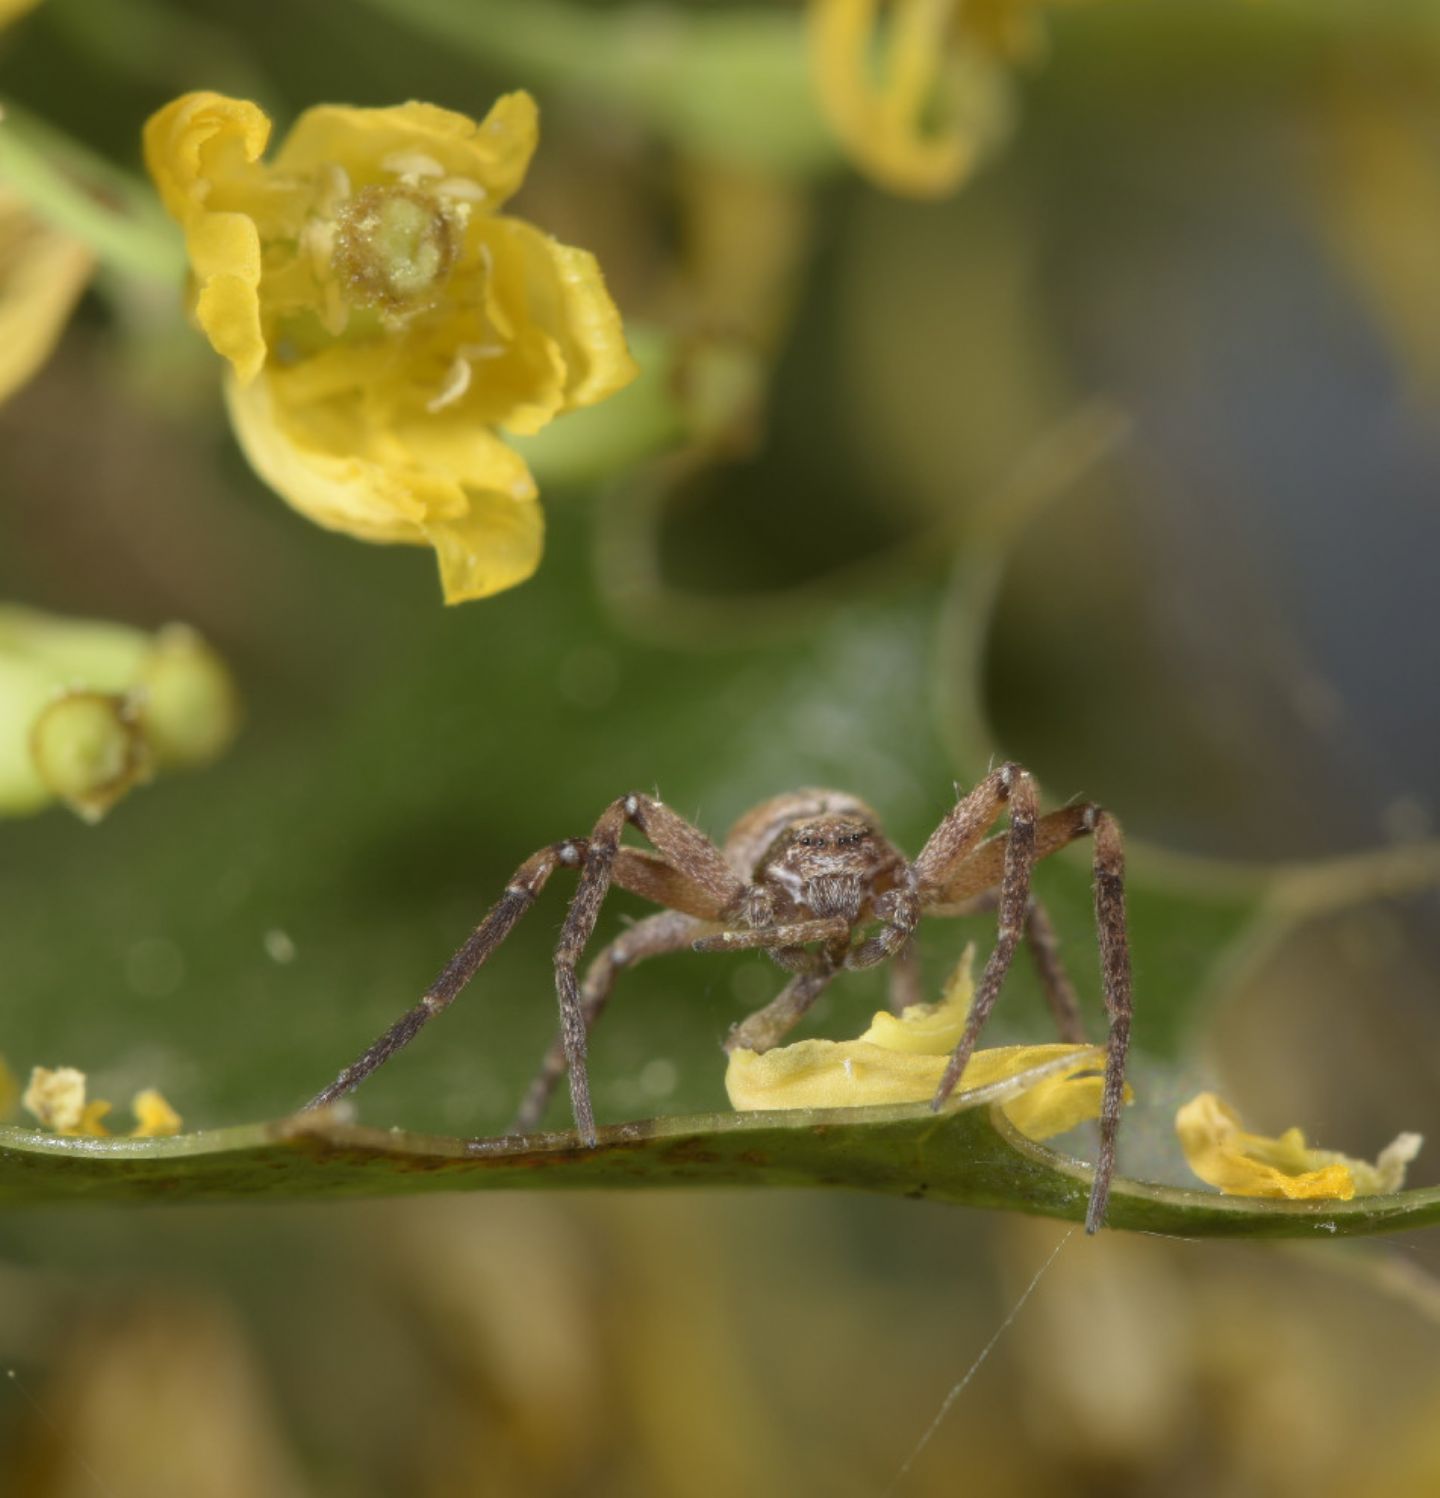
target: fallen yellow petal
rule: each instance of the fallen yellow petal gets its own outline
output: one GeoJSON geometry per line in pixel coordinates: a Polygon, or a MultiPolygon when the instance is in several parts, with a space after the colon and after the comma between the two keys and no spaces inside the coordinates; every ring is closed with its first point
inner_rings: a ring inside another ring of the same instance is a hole
{"type": "MultiPolygon", "coordinates": [[[[864,1035],[853,1041],[805,1040],[762,1053],[739,1049],[731,1054],[726,1077],[727,1092],[736,1110],[852,1107],[929,1101],[934,1097],[953,1050],[963,1032],[973,992],[970,974],[973,948],[968,946],[939,1003],[910,1006],[899,1016],[879,1011],[864,1035]]],[[[1014,1126],[1033,1140],[1044,1140],[1099,1115],[1103,1094],[1103,1050],[1085,1045],[1051,1044],[992,1048],[976,1052],[967,1065],[955,1095],[1008,1080],[1038,1067],[1072,1057],[1074,1064],[1044,1077],[1000,1105],[1014,1126]]]]}
{"type": "Polygon", "coordinates": [[[1202,1093],[1180,1108],[1176,1117],[1176,1129],[1189,1166],[1203,1180],[1227,1194],[1269,1198],[1350,1200],[1353,1196],[1395,1192],[1403,1187],[1406,1167],[1422,1147],[1420,1134],[1403,1133],[1382,1151],[1374,1164],[1338,1153],[1310,1147],[1298,1126],[1275,1138],[1244,1131],[1239,1115],[1214,1093],[1202,1093]]]}

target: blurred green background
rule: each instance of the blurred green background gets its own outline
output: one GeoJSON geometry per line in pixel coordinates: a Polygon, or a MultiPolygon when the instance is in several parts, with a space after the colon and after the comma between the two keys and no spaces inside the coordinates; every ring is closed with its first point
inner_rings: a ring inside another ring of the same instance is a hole
{"type": "MultiPolygon", "coordinates": [[[[807,783],[859,792],[911,852],[997,750],[1032,766],[1053,803],[1083,793],[1115,808],[1133,841],[1137,1090],[1122,1161],[1183,1179],[1167,1128],[1180,1098],[1215,1082],[1266,1132],[1298,1122],[1324,1144],[1370,1155],[1402,1127],[1439,1135],[1436,894],[1357,903],[1247,964],[1228,945],[1253,869],[1428,839],[1440,780],[1440,279],[1440,26],[1430,5],[1099,1],[1046,11],[1044,54],[1003,71],[1014,98],[1010,138],[972,182],[941,203],[904,202],[860,181],[826,139],[798,71],[768,93],[720,88],[684,116],[626,78],[624,50],[577,60],[502,4],[47,2],[0,38],[0,94],[133,172],[143,118],[187,88],[256,96],[283,126],[311,102],[428,100],[478,116],[502,90],[526,86],[541,103],[542,147],[514,211],[597,253],[651,378],[597,413],[631,461],[536,456],[549,532],[540,574],[502,597],[443,611],[428,551],[365,546],[309,526],[248,474],[223,417],[215,358],[181,318],[179,289],[102,273],[49,365],[0,411],[0,597],[69,615],[197,626],[231,663],[245,700],[245,732],[216,767],[139,791],[94,829],[59,811],[0,826],[0,1046],[13,1067],[79,1065],[106,1098],[158,1085],[194,1128],[279,1115],[306,1099],[414,999],[528,852],[584,830],[616,794],[650,788],[717,835],[753,801],[807,783]]],[[[915,1203],[821,1195],[670,1195],[7,1213],[0,1234],[1,1490],[21,1494],[879,1494],[1064,1230],[915,1203]]],[[[1108,1238],[1071,1244],[897,1492],[1433,1493],[1440,1484],[1440,1300],[1431,1238],[1326,1254],[1108,1238]]],[[[565,902],[555,887],[471,990],[358,1097],[365,1121],[469,1134],[501,1128],[554,1029],[549,957],[565,902]]],[[[724,1106],[721,1038],[779,985],[762,959],[678,956],[628,974],[591,1051],[601,1121],[724,1106]]],[[[685,26],[737,18],[785,60],[800,57],[799,8],[672,4],[591,17],[684,50],[714,43],[685,26]]],[[[1094,1026],[1099,1010],[1082,849],[1041,870],[1094,1026]]],[[[805,1033],[853,1034],[880,999],[878,974],[836,985],[805,1033]]],[[[1016,972],[992,1036],[1049,1038],[1029,973],[1016,972]]],[[[937,924],[923,948],[932,989],[971,935],[937,924]]],[[[617,896],[604,930],[643,908],[617,896]]]]}

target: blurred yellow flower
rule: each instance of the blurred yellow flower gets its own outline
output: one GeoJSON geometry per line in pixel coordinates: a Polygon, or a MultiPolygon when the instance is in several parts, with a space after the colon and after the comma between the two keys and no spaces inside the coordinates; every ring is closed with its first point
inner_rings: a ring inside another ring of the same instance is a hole
{"type": "Polygon", "coordinates": [[[38,0],[0,0],[0,28],[2,28],[38,4],[38,0]]]}
{"type": "MultiPolygon", "coordinates": [[[[109,1137],[111,1132],[102,1121],[113,1106],[104,1100],[86,1101],[86,1079],[83,1072],[71,1067],[50,1068],[34,1067],[21,1103],[46,1128],[65,1136],[109,1137]]],[[[156,1089],[145,1089],[133,1096],[131,1108],[137,1122],[128,1137],[135,1138],[170,1136],[180,1132],[181,1118],[156,1089]]]]}
{"type": "Polygon", "coordinates": [[[1240,1116],[1214,1093],[1202,1093],[1180,1108],[1176,1117],[1176,1129],[1189,1166],[1202,1180],[1228,1194],[1256,1197],[1348,1200],[1357,1195],[1395,1192],[1403,1187],[1407,1165],[1414,1159],[1423,1142],[1420,1134],[1403,1133],[1382,1151],[1374,1164],[1307,1145],[1301,1129],[1293,1127],[1277,1138],[1244,1132],[1240,1116]]]}
{"type": "Polygon", "coordinates": [[[0,184],[0,401],[7,399],[32,377],[50,355],[90,277],[94,263],[92,253],[78,241],[39,220],[13,191],[0,184]]]}
{"type": "Polygon", "coordinates": [[[498,211],[521,183],[538,138],[537,110],[528,93],[502,96],[482,123],[421,102],[376,110],[323,105],[304,112],[269,165],[261,161],[271,122],[255,104],[210,93],[189,93],[156,113],[145,126],[145,159],[166,208],[184,229],[193,274],[193,317],[232,368],[226,394],[238,439],[256,471],[293,506],[319,524],[370,541],[430,544],[437,553],[447,603],[483,596],[525,580],[539,563],[543,528],[533,479],[523,459],[496,434],[532,435],[561,412],[596,403],[629,382],[637,372],[595,258],[498,211]]]}
{"type": "MultiPolygon", "coordinates": [[[[939,1003],[910,1006],[899,1016],[877,1011],[868,1030],[854,1041],[805,1040],[762,1053],[736,1049],[730,1057],[725,1086],[736,1110],[849,1107],[931,1101],[951,1055],[963,1032],[973,993],[971,974],[974,946],[968,946],[939,1003]]],[[[1052,1044],[993,1048],[976,1052],[967,1065],[956,1094],[1016,1078],[1034,1068],[1071,1058],[1072,1064],[1048,1074],[1001,1104],[1009,1120],[1027,1137],[1042,1141],[1099,1115],[1103,1091],[1103,1049],[1081,1045],[1052,1044]]]]}
{"type": "Polygon", "coordinates": [[[1008,127],[1007,79],[996,58],[1032,42],[1035,0],[987,0],[980,5],[961,0],[810,0],[809,33],[812,70],[824,115],[853,163],[881,187],[915,197],[941,197],[961,184],[1008,127]],[[881,8],[894,11],[882,27],[881,8]]]}

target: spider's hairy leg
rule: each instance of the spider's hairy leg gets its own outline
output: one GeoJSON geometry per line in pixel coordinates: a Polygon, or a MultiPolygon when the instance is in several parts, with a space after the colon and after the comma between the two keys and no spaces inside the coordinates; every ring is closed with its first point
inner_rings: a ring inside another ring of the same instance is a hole
{"type": "MultiPolygon", "coordinates": [[[[618,972],[653,956],[689,948],[697,923],[693,917],[676,910],[666,910],[641,920],[601,951],[588,968],[581,985],[580,999],[587,1036],[608,1003],[618,972]]],[[[509,1132],[524,1133],[536,1129],[566,1068],[564,1041],[558,1034],[547,1052],[516,1113],[509,1132]]],[[[617,859],[615,883],[623,884],[617,859]]],[[[622,848],[622,855],[636,851],[622,848]]]]}
{"type": "Polygon", "coordinates": [[[976,988],[964,1033],[956,1047],[939,1084],[932,1106],[938,1110],[955,1088],[975,1048],[979,1034],[993,1007],[1022,933],[1029,899],[1031,872],[1035,856],[1037,799],[1033,780],[1022,768],[1006,766],[1011,775],[1009,791],[1010,828],[1005,844],[1003,871],[999,891],[999,914],[996,943],[976,988]]]}
{"type": "Polygon", "coordinates": [[[777,925],[731,929],[697,938],[692,945],[696,952],[712,952],[760,950],[795,947],[807,943],[823,941],[830,942],[848,937],[852,929],[850,920],[842,916],[834,916],[777,925]]]}
{"type": "Polygon", "coordinates": [[[1133,993],[1124,898],[1124,842],[1119,823],[1104,810],[1095,810],[1093,823],[1095,912],[1099,937],[1104,997],[1110,1020],[1100,1127],[1100,1149],[1086,1219],[1086,1232],[1093,1235],[1103,1223],[1115,1164],[1116,1139],[1123,1100],[1124,1077],[1131,1021],[1133,993]]]}
{"type": "Polygon", "coordinates": [[[603,812],[589,838],[581,878],[565,920],[555,954],[555,978],[560,1010],[560,1031],[577,1131],[588,1146],[598,1143],[586,1065],[587,1029],[577,976],[578,960],[594,929],[601,905],[613,878],[646,865],[657,878],[661,877],[646,860],[627,859],[618,842],[625,823],[632,823],[659,850],[664,864],[679,875],[700,913],[714,915],[741,895],[745,885],[706,835],[656,799],[638,792],[620,798],[603,812]]]}
{"type": "Polygon", "coordinates": [[[839,970],[839,963],[823,956],[812,969],[797,973],[771,1003],[734,1026],[724,1043],[726,1053],[741,1049],[762,1053],[771,1049],[798,1023],[839,970]]]}
{"type": "Polygon", "coordinates": [[[329,1085],[304,1106],[308,1109],[324,1106],[345,1095],[412,1039],[429,1020],[448,1007],[529,908],[558,865],[574,865],[583,862],[588,851],[583,840],[574,840],[545,847],[526,860],[511,878],[500,900],[493,906],[422,997],[329,1085]]]}
{"type": "Polygon", "coordinates": [[[1014,794],[1014,788],[1019,778],[1030,779],[1024,770],[1010,762],[991,771],[982,781],[956,803],[938,825],[915,860],[905,871],[903,882],[880,896],[873,908],[882,925],[880,931],[857,946],[846,958],[847,968],[866,968],[896,955],[911,938],[929,896],[942,885],[949,871],[974,848],[1014,794]]]}
{"type": "MultiPolygon", "coordinates": [[[[1047,909],[1039,897],[1032,893],[1027,905],[1023,935],[1045,997],[1062,1040],[1073,1044],[1086,1044],[1087,1040],[1076,991],[1061,956],[1059,939],[1047,909]]],[[[962,918],[996,912],[999,902],[999,891],[993,889],[954,905],[926,908],[926,915],[948,915],[962,918]]],[[[1042,818],[1037,824],[1037,860],[1043,856],[1041,833],[1048,818],[1042,818]]]]}

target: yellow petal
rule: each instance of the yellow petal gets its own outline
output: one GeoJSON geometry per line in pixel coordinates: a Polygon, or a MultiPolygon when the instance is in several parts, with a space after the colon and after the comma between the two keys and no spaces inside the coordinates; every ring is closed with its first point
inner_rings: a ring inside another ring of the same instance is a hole
{"type": "Polygon", "coordinates": [[[480,206],[493,211],[512,195],[523,180],[538,141],[538,112],[532,96],[519,90],[501,97],[479,125],[468,116],[417,101],[378,110],[329,105],[312,107],[300,116],[277,155],[276,167],[283,172],[306,172],[337,165],[345,170],[356,187],[393,179],[409,170],[427,180],[469,182],[481,190],[480,206]]]}
{"type": "Polygon", "coordinates": [[[93,268],[93,257],[83,245],[34,218],[17,198],[0,187],[0,402],[29,380],[50,355],[88,281],[93,268]]]}
{"type": "MultiPolygon", "coordinates": [[[[736,1110],[855,1107],[931,1101],[948,1063],[948,1053],[939,1055],[887,1048],[865,1041],[805,1040],[760,1054],[740,1049],[731,1054],[726,1077],[727,1092],[736,1110]]],[[[1041,1078],[1030,1088],[1001,1105],[1013,1124],[1031,1139],[1043,1140],[1099,1115],[1104,1079],[1094,1073],[1104,1054],[1091,1046],[1057,1045],[998,1047],[974,1053],[955,1095],[1010,1079],[1039,1066],[1073,1056],[1073,1067],[1041,1078]]]]}
{"type": "Polygon", "coordinates": [[[1397,1191],[1403,1184],[1406,1166],[1420,1149],[1421,1139],[1418,1134],[1402,1134],[1386,1148],[1374,1165],[1345,1155],[1308,1146],[1300,1129],[1293,1127],[1277,1138],[1245,1132],[1239,1115],[1214,1093],[1202,1093],[1183,1106],[1176,1115],[1176,1131],[1190,1167],[1202,1180],[1228,1194],[1291,1199],[1351,1199],[1354,1195],[1397,1191]]]}
{"type": "Polygon", "coordinates": [[[618,309],[608,293],[598,262],[590,252],[561,244],[522,220],[503,218],[485,226],[485,239],[495,250],[497,292],[505,310],[518,325],[535,324],[558,341],[565,366],[564,398],[567,409],[594,404],[631,382],[639,370],[628,350],[618,309]]]}
{"type": "Polygon", "coordinates": [[[131,1137],[138,1138],[171,1136],[180,1133],[182,1120],[178,1114],[158,1090],[151,1088],[137,1093],[132,1101],[131,1107],[137,1121],[136,1127],[131,1131],[131,1137]]]}
{"type": "Polygon", "coordinates": [[[455,604],[490,595],[527,580],[538,567],[543,545],[543,513],[535,499],[516,499],[504,494],[478,492],[471,494],[469,513],[457,520],[440,520],[425,525],[426,535],[436,550],[446,604],[455,604]]]}
{"type": "Polygon", "coordinates": [[[193,309],[194,318],[217,352],[229,360],[242,383],[254,379],[266,360],[267,348],[261,322],[259,287],[261,276],[261,249],[258,231],[252,219],[241,213],[216,213],[200,218],[187,236],[187,245],[196,282],[193,309]]]}
{"type": "Polygon", "coordinates": [[[17,1080],[2,1056],[0,1059],[0,1121],[7,1121],[12,1117],[19,1105],[20,1099],[20,1088],[17,1080]]]}
{"type": "Polygon", "coordinates": [[[233,209],[235,193],[258,185],[261,179],[256,166],[268,141],[271,126],[268,117],[255,104],[209,92],[192,92],[173,101],[152,115],[143,129],[144,161],[168,211],[184,227],[214,211],[217,193],[227,200],[222,206],[233,209]]]}
{"type": "Polygon", "coordinates": [[[168,211],[184,228],[195,283],[194,316],[218,353],[230,360],[239,379],[252,380],[266,359],[260,307],[261,241],[251,210],[263,203],[263,175],[258,163],[269,137],[270,121],[256,105],[211,93],[191,93],[164,107],[148,120],[144,132],[145,162],[168,211]]]}
{"type": "Polygon", "coordinates": [[[256,472],[292,505],[317,523],[362,539],[430,544],[436,548],[447,603],[482,597],[529,578],[538,564],[544,530],[534,484],[523,459],[486,428],[439,418],[398,422],[387,428],[366,429],[358,406],[346,405],[335,411],[306,406],[291,423],[276,412],[275,393],[284,394],[284,382],[268,372],[249,387],[227,382],[227,397],[237,437],[256,472]]]}
{"type": "Polygon", "coordinates": [[[967,177],[1004,122],[1000,77],[982,58],[964,49],[955,36],[959,0],[893,0],[895,15],[877,75],[873,54],[881,0],[811,0],[809,34],[811,61],[823,112],[851,159],[879,184],[897,193],[930,198],[950,192],[967,177]],[[942,124],[931,129],[927,122],[932,103],[943,85],[946,95],[942,124]]]}

